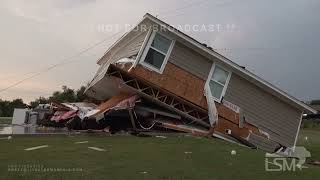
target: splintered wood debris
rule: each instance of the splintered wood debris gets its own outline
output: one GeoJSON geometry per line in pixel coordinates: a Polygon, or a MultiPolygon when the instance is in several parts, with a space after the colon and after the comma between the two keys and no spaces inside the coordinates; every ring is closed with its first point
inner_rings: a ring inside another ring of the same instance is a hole
{"type": "Polygon", "coordinates": [[[91,149],[97,151],[99,151],[102,152],[107,150],[101,148],[95,147],[88,147],[88,149],[91,149]]]}
{"type": "Polygon", "coordinates": [[[89,143],[89,141],[82,141],[78,142],[73,143],[75,144],[82,144],[89,143]]]}
{"type": "Polygon", "coordinates": [[[48,145],[41,145],[43,146],[39,146],[23,149],[26,151],[31,151],[44,148],[49,147],[48,145]]]}

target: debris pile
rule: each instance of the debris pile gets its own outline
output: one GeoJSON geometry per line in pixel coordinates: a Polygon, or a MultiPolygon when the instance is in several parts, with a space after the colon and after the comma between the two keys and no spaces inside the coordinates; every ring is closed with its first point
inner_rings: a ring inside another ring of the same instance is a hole
{"type": "Polygon", "coordinates": [[[83,119],[84,119],[86,114],[90,111],[94,110],[97,106],[95,104],[89,103],[53,103],[49,104],[41,104],[32,111],[30,113],[36,114],[35,115],[36,121],[38,125],[40,125],[50,127],[65,127],[68,122],[71,121],[77,117],[83,119]]]}
{"type": "Polygon", "coordinates": [[[36,114],[36,121],[38,125],[50,127],[66,127],[70,130],[101,130],[108,128],[111,133],[115,133],[119,131],[142,132],[162,132],[160,131],[169,132],[184,132],[204,136],[208,135],[208,130],[201,126],[193,125],[193,121],[186,118],[162,107],[158,106],[151,102],[134,94],[119,94],[102,103],[98,106],[91,103],[60,103],[42,104],[29,113],[36,114]]]}

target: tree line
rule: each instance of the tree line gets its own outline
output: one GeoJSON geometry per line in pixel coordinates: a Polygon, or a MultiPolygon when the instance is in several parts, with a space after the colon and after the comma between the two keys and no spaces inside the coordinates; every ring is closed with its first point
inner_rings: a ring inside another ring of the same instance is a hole
{"type": "Polygon", "coordinates": [[[94,100],[86,95],[85,96],[84,92],[86,88],[85,86],[81,86],[80,88],[76,90],[69,88],[66,86],[62,86],[62,90],[53,92],[51,96],[47,98],[41,96],[28,104],[24,103],[22,99],[20,98],[15,99],[11,101],[5,100],[1,100],[0,98],[0,117],[12,117],[14,109],[15,108],[34,108],[38,106],[40,104],[45,104],[53,102],[57,103],[72,102],[94,102],[94,100]]]}
{"type": "MultiPolygon", "coordinates": [[[[70,102],[93,102],[98,103],[98,102],[84,94],[84,92],[86,88],[85,86],[81,86],[80,88],[76,90],[69,88],[66,86],[62,86],[62,90],[53,92],[51,96],[47,98],[43,97],[40,97],[30,102],[29,106],[20,98],[15,99],[11,101],[5,100],[1,100],[0,98],[0,117],[12,117],[14,109],[15,108],[34,108],[38,106],[40,104],[45,104],[53,102],[57,103],[70,102]]],[[[312,105],[320,105],[320,100],[314,100],[309,103],[312,105]]]]}

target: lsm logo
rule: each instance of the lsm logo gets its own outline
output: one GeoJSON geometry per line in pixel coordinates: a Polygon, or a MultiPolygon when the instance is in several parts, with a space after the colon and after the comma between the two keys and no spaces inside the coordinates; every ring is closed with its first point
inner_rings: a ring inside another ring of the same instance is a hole
{"type": "Polygon", "coordinates": [[[292,171],[301,170],[308,167],[302,165],[305,163],[307,157],[311,157],[311,155],[309,151],[308,151],[303,147],[296,147],[294,152],[287,152],[280,155],[279,153],[275,154],[272,154],[266,153],[265,158],[265,171],[273,172],[286,171],[292,171]]]}

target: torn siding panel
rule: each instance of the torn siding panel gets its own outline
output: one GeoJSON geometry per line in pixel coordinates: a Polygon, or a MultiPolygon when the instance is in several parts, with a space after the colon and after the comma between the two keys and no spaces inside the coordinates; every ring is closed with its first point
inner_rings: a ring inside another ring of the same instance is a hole
{"type": "Polygon", "coordinates": [[[212,61],[209,60],[203,56],[191,49],[185,46],[181,43],[180,42],[176,42],[168,61],[176,65],[198,77],[204,80],[206,80],[210,71],[212,65],[212,61]]]}
{"type": "Polygon", "coordinates": [[[279,144],[273,141],[267,139],[258,135],[251,133],[248,138],[248,141],[256,146],[257,146],[258,149],[261,149],[268,152],[274,152],[275,149],[279,148],[279,144]]]}
{"type": "Polygon", "coordinates": [[[142,45],[146,35],[147,35],[147,32],[143,32],[136,37],[133,38],[135,39],[128,40],[131,42],[126,45],[119,51],[118,51],[113,54],[112,55],[112,61],[114,62],[120,59],[137,55],[142,45]]]}
{"type": "Polygon", "coordinates": [[[120,59],[137,55],[142,45],[147,34],[147,31],[141,30],[138,31],[133,31],[128,34],[122,41],[118,43],[103,56],[102,61],[100,64],[102,65],[107,63],[111,63],[115,62],[120,59]]]}
{"type": "Polygon", "coordinates": [[[212,126],[213,126],[217,123],[218,119],[218,111],[216,107],[215,102],[212,96],[209,85],[207,83],[205,86],[205,96],[207,100],[207,104],[208,114],[211,127],[212,126]]]}
{"type": "Polygon", "coordinates": [[[98,79],[92,83],[90,85],[86,90],[85,94],[96,99],[97,100],[103,101],[112,97],[120,93],[129,94],[132,92],[130,90],[125,88],[126,87],[121,87],[118,85],[122,83],[122,81],[120,79],[112,77],[108,78],[105,76],[102,77],[104,78],[98,79]]]}
{"type": "Polygon", "coordinates": [[[294,146],[294,138],[296,134],[301,112],[293,107],[289,106],[275,97],[259,88],[253,84],[235,74],[233,74],[230,81],[229,86],[226,93],[224,98],[229,101],[237,105],[241,108],[242,113],[247,121],[257,126],[263,130],[270,134],[271,139],[280,143],[286,146],[294,146]]]}

